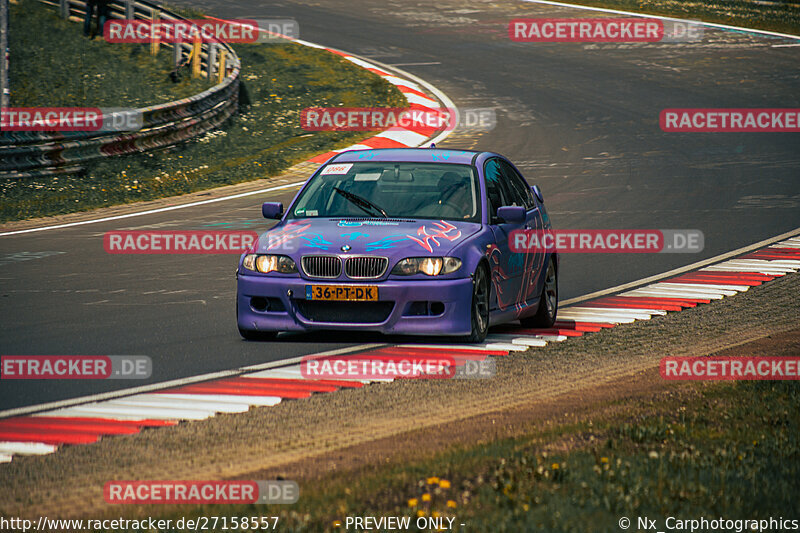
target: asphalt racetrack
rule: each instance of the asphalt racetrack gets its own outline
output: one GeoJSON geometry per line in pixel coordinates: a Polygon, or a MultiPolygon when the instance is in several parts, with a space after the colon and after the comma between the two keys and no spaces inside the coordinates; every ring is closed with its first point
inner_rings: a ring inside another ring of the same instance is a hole
{"type": "MultiPolygon", "coordinates": [[[[522,2],[410,2],[366,0],[311,3],[207,0],[183,3],[223,18],[296,18],[303,38],[401,68],[432,83],[450,97],[459,108],[494,107],[499,121],[491,132],[453,134],[441,147],[495,150],[507,156],[542,190],[556,229],[610,228],[699,229],[705,234],[705,249],[699,254],[570,255],[563,257],[559,288],[563,300],[656,274],[765,239],[800,226],[800,135],[788,133],[662,133],[658,115],[663,108],[800,108],[799,47],[783,46],[797,41],[707,28],[703,42],[635,44],[540,44],[511,42],[506,31],[511,18],[588,16],[584,11],[522,2]]],[[[271,343],[244,342],[235,330],[235,255],[110,255],[104,252],[102,234],[111,230],[178,229],[267,229],[259,207],[264,200],[289,202],[296,191],[291,189],[169,212],[57,230],[0,237],[0,353],[8,355],[149,355],[153,360],[155,382],[340,348],[358,343],[387,341],[375,335],[325,334],[283,336],[271,343]]],[[[50,382],[5,381],[0,391],[0,404],[4,410],[133,386],[124,380],[61,380],[50,382]]]]}

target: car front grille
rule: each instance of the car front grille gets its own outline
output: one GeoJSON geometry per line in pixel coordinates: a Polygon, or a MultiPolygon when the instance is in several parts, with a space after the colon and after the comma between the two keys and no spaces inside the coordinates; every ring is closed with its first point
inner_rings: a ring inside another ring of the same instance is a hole
{"type": "Polygon", "coordinates": [[[343,302],[303,300],[295,300],[299,313],[308,320],[314,322],[376,324],[386,321],[389,317],[394,307],[394,301],[362,302],[343,302]]]}
{"type": "Polygon", "coordinates": [[[354,279],[372,279],[381,277],[387,269],[388,263],[388,259],[384,257],[370,256],[355,256],[349,257],[345,260],[345,272],[348,277],[354,279]]]}
{"type": "Polygon", "coordinates": [[[304,271],[309,277],[324,278],[336,278],[340,276],[342,267],[340,258],[336,256],[311,255],[302,257],[301,263],[304,271]]]}

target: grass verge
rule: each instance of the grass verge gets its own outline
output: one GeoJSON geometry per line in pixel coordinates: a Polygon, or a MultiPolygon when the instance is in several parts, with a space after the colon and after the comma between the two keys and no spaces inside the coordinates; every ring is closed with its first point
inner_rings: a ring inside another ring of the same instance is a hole
{"type": "Polygon", "coordinates": [[[786,0],[716,0],[711,2],[700,0],[578,0],[565,3],[607,8],[687,19],[698,19],[708,22],[794,34],[800,34],[800,3],[786,0]]]}
{"type": "MultiPolygon", "coordinates": [[[[663,529],[667,516],[682,520],[722,518],[736,520],[777,518],[798,519],[792,515],[800,489],[800,415],[796,408],[800,398],[800,387],[791,382],[744,382],[711,386],[686,403],[676,400],[652,404],[634,416],[601,418],[582,423],[556,426],[534,435],[448,451],[424,462],[373,469],[357,475],[331,476],[303,490],[301,504],[281,513],[282,531],[345,531],[346,516],[409,516],[412,531],[429,529],[414,527],[418,517],[453,518],[453,531],[488,531],[619,532],[619,519],[629,517],[636,531],[637,517],[654,518],[663,529]]],[[[263,508],[205,510],[205,516],[264,513],[263,508]]]]}
{"type": "MultiPolygon", "coordinates": [[[[78,174],[43,178],[0,180],[0,222],[61,214],[176,195],[267,177],[317,153],[352,144],[371,134],[360,132],[305,132],[299,125],[300,110],[309,106],[394,107],[406,105],[401,92],[380,77],[326,51],[288,43],[280,44],[245,44],[234,46],[242,62],[241,112],[220,129],[193,141],[161,151],[95,161],[78,174]]],[[[174,85],[167,81],[169,50],[162,50],[159,57],[152,59],[145,45],[119,45],[84,39],[79,26],[62,21],[46,8],[31,0],[15,5],[11,23],[17,33],[41,34],[25,24],[53,24],[61,38],[50,43],[31,42],[40,47],[36,52],[20,57],[15,43],[12,61],[13,106],[140,106],[171,100],[202,91],[201,80],[174,85]],[[68,69],[53,69],[53,58],[73,62],[80,56],[79,63],[68,69]],[[44,89],[38,87],[39,80],[49,80],[48,76],[55,76],[44,89]],[[22,76],[30,81],[20,86],[22,76]],[[140,79],[131,77],[142,72],[140,79]]]]}
{"type": "MultiPolygon", "coordinates": [[[[654,392],[608,400],[570,420],[537,422],[530,434],[469,445],[455,445],[428,458],[331,473],[303,485],[300,502],[292,506],[221,506],[187,507],[167,511],[162,518],[279,516],[278,531],[365,531],[347,521],[347,517],[407,517],[410,531],[438,530],[434,527],[417,527],[417,520],[439,519],[446,530],[507,532],[530,531],[567,532],[619,532],[622,517],[632,520],[631,530],[636,530],[639,517],[652,519],[660,530],[690,530],[678,521],[721,518],[734,521],[728,530],[751,530],[744,520],[796,520],[796,502],[800,487],[800,387],[797,382],[757,382],[685,383],[654,392]]],[[[726,349],[720,355],[796,355],[800,342],[800,329],[726,349]]],[[[705,530],[723,530],[712,525],[705,530]]]]}
{"type": "Polygon", "coordinates": [[[204,78],[193,79],[185,75],[180,83],[173,83],[167,78],[171,67],[171,49],[162,48],[157,56],[150,55],[149,45],[127,44],[107,44],[100,35],[91,40],[82,35],[82,25],[58,17],[56,9],[42,4],[36,0],[23,0],[10,4],[9,42],[11,51],[9,76],[11,87],[11,105],[15,107],[59,107],[82,106],[113,107],[144,107],[168,102],[198,94],[213,84],[204,78]],[[49,34],[53,38],[41,38],[49,34]]]}

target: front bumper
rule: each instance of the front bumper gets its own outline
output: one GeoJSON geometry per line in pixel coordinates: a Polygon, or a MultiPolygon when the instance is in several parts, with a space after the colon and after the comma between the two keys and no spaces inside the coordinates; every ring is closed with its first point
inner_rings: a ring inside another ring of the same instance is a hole
{"type": "Polygon", "coordinates": [[[237,277],[237,314],[239,327],[244,330],[269,331],[355,330],[374,331],[390,334],[450,335],[468,335],[471,331],[472,279],[389,280],[370,282],[314,282],[298,278],[250,275],[239,273],[237,277]],[[306,286],[311,284],[363,286],[378,286],[379,301],[384,303],[376,305],[360,305],[364,302],[349,302],[343,305],[324,306],[327,302],[309,303],[305,298],[306,286]]]}

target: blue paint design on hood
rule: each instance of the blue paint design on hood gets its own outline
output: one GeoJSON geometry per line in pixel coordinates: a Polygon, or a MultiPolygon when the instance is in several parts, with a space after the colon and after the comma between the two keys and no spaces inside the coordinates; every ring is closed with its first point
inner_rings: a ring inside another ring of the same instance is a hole
{"type": "Polygon", "coordinates": [[[389,249],[393,248],[397,243],[403,241],[407,239],[406,235],[394,235],[392,236],[388,236],[381,239],[380,240],[367,243],[365,248],[367,252],[368,251],[380,250],[389,249]]]}

